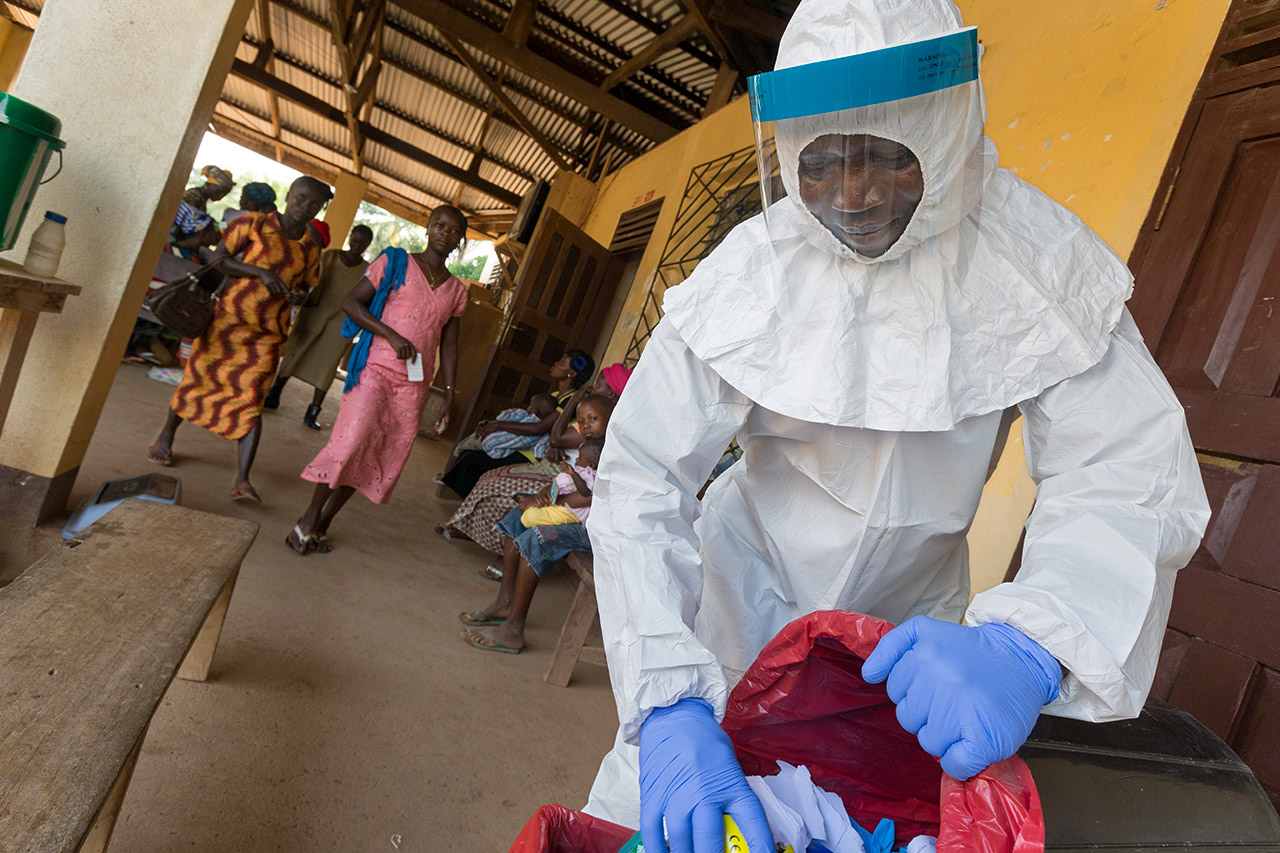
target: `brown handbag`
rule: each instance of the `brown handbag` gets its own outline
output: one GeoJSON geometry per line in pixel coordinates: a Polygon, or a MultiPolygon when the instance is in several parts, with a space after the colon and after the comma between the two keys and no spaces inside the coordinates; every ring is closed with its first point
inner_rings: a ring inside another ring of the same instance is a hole
{"type": "Polygon", "coordinates": [[[222,287],[210,291],[201,286],[200,276],[208,267],[192,272],[173,282],[151,291],[146,300],[146,306],[158,322],[182,337],[197,338],[205,332],[213,320],[217,296],[222,287]]]}

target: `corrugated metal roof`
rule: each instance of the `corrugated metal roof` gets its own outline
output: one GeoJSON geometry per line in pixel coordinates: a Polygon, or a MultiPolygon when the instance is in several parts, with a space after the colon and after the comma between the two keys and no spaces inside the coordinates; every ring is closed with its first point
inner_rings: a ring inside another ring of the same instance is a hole
{"type": "MultiPolygon", "coordinates": [[[[391,2],[387,6],[381,34],[382,65],[369,107],[360,114],[370,129],[402,141],[396,149],[370,139],[363,147],[364,174],[378,190],[427,207],[456,200],[467,211],[507,210],[535,179],[555,177],[556,159],[496,102],[488,88],[456,55],[432,23],[391,2]],[[462,173],[447,174],[433,165],[441,162],[462,173]]],[[[348,104],[342,57],[334,41],[328,0],[271,0],[254,8],[236,57],[242,64],[227,78],[216,114],[220,120],[250,133],[259,144],[273,135],[272,101],[277,102],[281,144],[334,169],[354,169],[351,132],[343,115],[348,104]],[[269,60],[252,69],[268,36],[274,49],[269,60]],[[295,90],[306,94],[295,99],[286,96],[295,90]]],[[[531,55],[565,68],[594,87],[689,11],[684,0],[539,0],[526,49],[531,55]]],[[[697,33],[614,87],[609,95],[678,130],[699,120],[725,57],[719,56],[705,33],[697,33]]],[[[467,47],[561,160],[580,171],[587,170],[605,120],[594,109],[564,94],[544,80],[467,47]]],[[[629,162],[656,142],[627,125],[611,122],[592,174],[629,162]]],[[[498,32],[510,14],[514,0],[443,0],[452,8],[498,32]]],[[[0,0],[17,22],[34,27],[44,0],[0,0]]],[[[796,0],[740,0],[774,15],[788,16],[796,0]]],[[[721,27],[713,22],[719,44],[734,52],[767,51],[769,47],[727,40],[721,27]]],[[[358,8],[376,8],[379,0],[355,0],[358,8]]]]}

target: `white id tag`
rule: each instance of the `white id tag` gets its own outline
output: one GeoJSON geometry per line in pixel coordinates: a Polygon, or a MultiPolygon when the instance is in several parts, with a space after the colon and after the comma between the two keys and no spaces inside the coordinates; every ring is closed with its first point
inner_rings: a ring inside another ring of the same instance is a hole
{"type": "Polygon", "coordinates": [[[408,379],[414,382],[420,382],[424,381],[424,376],[421,353],[416,353],[413,359],[405,359],[407,369],[408,379]]]}

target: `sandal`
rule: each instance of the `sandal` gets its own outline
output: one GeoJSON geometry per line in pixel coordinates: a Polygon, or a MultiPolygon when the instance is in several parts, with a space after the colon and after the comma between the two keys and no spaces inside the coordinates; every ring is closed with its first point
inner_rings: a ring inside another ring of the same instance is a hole
{"type": "Polygon", "coordinates": [[[503,571],[493,566],[486,566],[476,572],[485,579],[497,582],[501,582],[503,575],[503,571]]]}
{"type": "Polygon", "coordinates": [[[520,654],[523,647],[512,647],[506,646],[494,640],[486,634],[473,632],[465,628],[461,633],[464,640],[473,647],[481,650],[511,654],[520,654]]]}
{"type": "Polygon", "coordinates": [[[237,485],[231,493],[231,499],[236,502],[258,505],[262,505],[262,500],[252,485],[246,483],[237,485]]]}
{"type": "Polygon", "coordinates": [[[462,624],[471,627],[487,627],[501,625],[506,621],[506,617],[496,617],[490,616],[481,611],[459,613],[459,618],[462,624]]]}
{"type": "Polygon", "coordinates": [[[147,449],[147,457],[148,460],[159,465],[167,467],[172,465],[172,448],[158,444],[154,444],[147,449]]]}
{"type": "Polygon", "coordinates": [[[308,533],[302,529],[300,525],[295,525],[291,533],[286,537],[285,544],[293,551],[300,556],[306,556],[312,549],[314,544],[312,534],[308,533]]]}
{"type": "Polygon", "coordinates": [[[315,533],[311,535],[312,545],[311,550],[317,553],[329,553],[334,549],[326,534],[315,533]]]}

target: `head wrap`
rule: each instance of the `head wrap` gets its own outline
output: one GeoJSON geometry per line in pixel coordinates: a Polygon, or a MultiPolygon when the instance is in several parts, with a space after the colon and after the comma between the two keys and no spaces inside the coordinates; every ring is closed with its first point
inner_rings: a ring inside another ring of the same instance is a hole
{"type": "Polygon", "coordinates": [[[615,394],[620,396],[631,375],[633,370],[620,363],[616,363],[603,369],[602,373],[606,381],[610,388],[615,394]]]}
{"type": "Polygon", "coordinates": [[[595,363],[593,358],[582,351],[577,349],[570,349],[565,353],[569,358],[569,368],[575,373],[571,384],[575,389],[580,387],[589,381],[595,369],[595,363]]]}
{"type": "Polygon", "coordinates": [[[321,238],[321,244],[322,248],[326,248],[330,245],[331,237],[330,229],[327,223],[322,220],[314,219],[310,222],[310,226],[318,233],[321,238]]]}
{"type": "Polygon", "coordinates": [[[231,173],[216,166],[212,165],[207,165],[201,169],[201,174],[208,183],[228,188],[235,186],[235,180],[231,173]]]}
{"type": "Polygon", "coordinates": [[[277,195],[274,189],[268,184],[261,182],[252,182],[244,185],[242,192],[247,200],[253,203],[261,206],[274,205],[277,199],[277,195]]]}

